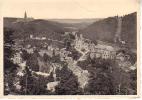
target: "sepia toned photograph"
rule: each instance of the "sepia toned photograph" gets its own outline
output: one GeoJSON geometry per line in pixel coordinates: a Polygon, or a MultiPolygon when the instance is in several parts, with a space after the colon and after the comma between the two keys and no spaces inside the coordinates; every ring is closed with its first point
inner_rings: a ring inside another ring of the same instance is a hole
{"type": "Polygon", "coordinates": [[[36,95],[47,96],[52,95],[56,96],[61,95],[124,95],[137,95],[138,93],[138,62],[138,32],[138,14],[139,0],[40,0],[42,1],[34,0],[7,0],[2,3],[3,29],[3,96],[20,95],[36,95]]]}

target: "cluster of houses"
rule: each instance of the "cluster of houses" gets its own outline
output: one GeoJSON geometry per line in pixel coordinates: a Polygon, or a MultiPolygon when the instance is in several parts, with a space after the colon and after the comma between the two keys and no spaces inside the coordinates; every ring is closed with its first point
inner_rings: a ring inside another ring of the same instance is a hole
{"type": "Polygon", "coordinates": [[[82,35],[78,36],[76,34],[75,47],[78,51],[84,51],[87,55],[87,50],[89,53],[89,55],[91,59],[96,58],[108,59],[112,59],[116,61],[120,67],[121,68],[125,71],[127,72],[131,70],[135,70],[136,68],[136,61],[134,65],[132,63],[129,59],[131,59],[130,55],[123,52],[121,52],[121,48],[118,48],[117,46],[117,48],[113,46],[104,44],[104,43],[99,42],[99,43],[95,45],[95,44],[88,40],[86,42],[86,38],[85,40],[82,35]]]}
{"type": "Polygon", "coordinates": [[[30,35],[30,39],[37,40],[46,40],[46,37],[40,36],[35,36],[35,37],[32,35],[30,35]]]}
{"type": "Polygon", "coordinates": [[[81,33],[80,36],[77,36],[76,34],[75,47],[75,48],[83,51],[89,51],[90,53],[90,57],[92,58],[96,57],[97,58],[110,59],[114,59],[116,55],[116,51],[115,48],[112,47],[112,46],[100,44],[95,45],[94,43],[89,40],[84,39],[81,33]]]}
{"type": "MultiPolygon", "coordinates": [[[[76,50],[83,52],[86,54],[89,52],[89,56],[93,59],[94,58],[111,59],[115,59],[118,63],[121,68],[126,71],[135,70],[136,68],[136,62],[133,66],[130,61],[128,61],[126,60],[130,58],[130,56],[125,54],[122,52],[117,53],[117,49],[112,46],[98,43],[99,44],[95,44],[89,40],[85,39],[84,39],[82,35],[79,36],[75,34],[74,33],[75,37],[74,46],[76,50]]],[[[85,86],[88,74],[87,72],[83,72],[86,70],[81,70],[81,69],[78,65],[77,67],[75,61],[71,58],[73,57],[68,57],[69,54],[71,54],[71,52],[67,50],[65,49],[67,48],[60,48],[56,47],[51,44],[50,45],[47,43],[43,43],[43,48],[39,48],[34,46],[32,46],[29,44],[24,47],[19,46],[19,48],[17,45],[17,49],[20,51],[14,55],[13,62],[20,65],[22,69],[20,70],[23,70],[26,65],[26,62],[23,62],[21,55],[23,53],[19,50],[23,49],[27,51],[27,52],[31,54],[35,52],[34,51],[38,49],[38,52],[41,57],[41,58],[46,54],[51,57],[53,57],[53,55],[59,55],[61,61],[65,61],[69,64],[69,68],[74,72],[75,76],[76,74],[79,78],[79,82],[81,83],[81,86],[85,86]]],[[[41,59],[39,58],[38,57],[39,71],[40,72],[35,72],[36,74],[45,76],[49,76],[51,72],[53,72],[54,82],[49,82],[47,85],[47,90],[49,90],[53,92],[55,91],[55,87],[59,84],[59,81],[56,80],[56,74],[55,72],[56,68],[60,68],[61,70],[62,66],[60,64],[56,63],[50,63],[46,62],[46,63],[41,59]]],[[[18,75],[22,76],[24,74],[20,71],[19,70],[18,75]]],[[[31,39],[35,39],[36,38],[31,35],[30,37],[31,39]]]]}

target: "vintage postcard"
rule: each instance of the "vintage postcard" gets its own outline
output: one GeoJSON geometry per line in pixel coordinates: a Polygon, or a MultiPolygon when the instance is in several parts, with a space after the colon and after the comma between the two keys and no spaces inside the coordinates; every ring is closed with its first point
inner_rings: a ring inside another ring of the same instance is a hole
{"type": "Polygon", "coordinates": [[[139,97],[140,93],[140,50],[139,52],[140,41],[139,37],[140,23],[140,1],[138,0],[3,0],[0,2],[1,30],[1,52],[1,88],[0,95],[5,98],[24,98],[28,97],[35,98],[72,98],[92,98],[99,97],[97,98],[126,97],[139,97]]]}

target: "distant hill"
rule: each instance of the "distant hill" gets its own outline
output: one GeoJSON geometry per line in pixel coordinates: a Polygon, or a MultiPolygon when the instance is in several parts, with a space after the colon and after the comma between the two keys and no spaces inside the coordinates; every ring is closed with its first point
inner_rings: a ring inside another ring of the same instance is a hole
{"type": "MultiPolygon", "coordinates": [[[[79,34],[83,34],[83,36],[89,39],[94,40],[100,40],[106,42],[114,43],[114,39],[116,35],[117,31],[116,33],[118,26],[118,19],[117,21],[118,17],[116,15],[115,17],[111,17],[100,20],[93,23],[87,27],[78,31],[79,34]]],[[[137,30],[136,21],[137,20],[136,17],[137,12],[126,15],[122,17],[121,16],[122,20],[121,30],[119,35],[120,35],[121,40],[126,41],[127,45],[131,47],[136,48],[136,38],[137,30]]]]}
{"type": "Polygon", "coordinates": [[[69,24],[73,23],[71,24],[76,23],[90,23],[100,20],[100,18],[91,18],[93,19],[89,18],[91,19],[88,18],[84,19],[86,18],[82,19],[49,19],[47,20],[54,21],[61,23],[71,23],[69,24]]]}
{"type": "Polygon", "coordinates": [[[68,31],[79,31],[77,30],[82,29],[95,22],[101,19],[97,18],[93,18],[95,19],[49,19],[49,21],[51,21],[58,22],[62,24],[62,28],[63,26],[65,30],[68,31]]]}
{"type": "Polygon", "coordinates": [[[29,34],[44,36],[48,37],[52,37],[53,32],[54,33],[56,33],[56,35],[54,34],[54,37],[58,37],[60,35],[64,33],[64,29],[60,23],[49,21],[47,20],[37,19],[30,21],[26,22],[25,20],[25,22],[21,21],[17,21],[18,18],[4,18],[4,27],[7,28],[14,30],[15,36],[15,37],[20,38],[29,36],[29,34]]]}
{"type": "Polygon", "coordinates": [[[61,23],[61,24],[65,31],[77,31],[86,27],[93,23],[94,22],[88,23],[83,22],[81,23],[61,23]]]}

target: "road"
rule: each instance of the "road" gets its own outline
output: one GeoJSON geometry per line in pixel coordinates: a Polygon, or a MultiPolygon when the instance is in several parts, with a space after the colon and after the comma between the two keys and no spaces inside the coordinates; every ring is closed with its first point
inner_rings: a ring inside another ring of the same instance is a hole
{"type": "Polygon", "coordinates": [[[77,65],[78,61],[86,60],[84,58],[84,57],[88,52],[89,51],[85,52],[85,53],[77,49],[75,49],[83,55],[77,60],[77,61],[72,59],[71,57],[67,57],[66,60],[67,64],[68,62],[68,67],[71,71],[72,70],[73,73],[78,77],[78,81],[80,85],[81,88],[84,88],[88,82],[89,78],[89,74],[87,70],[83,70],[82,68],[77,65]]]}

